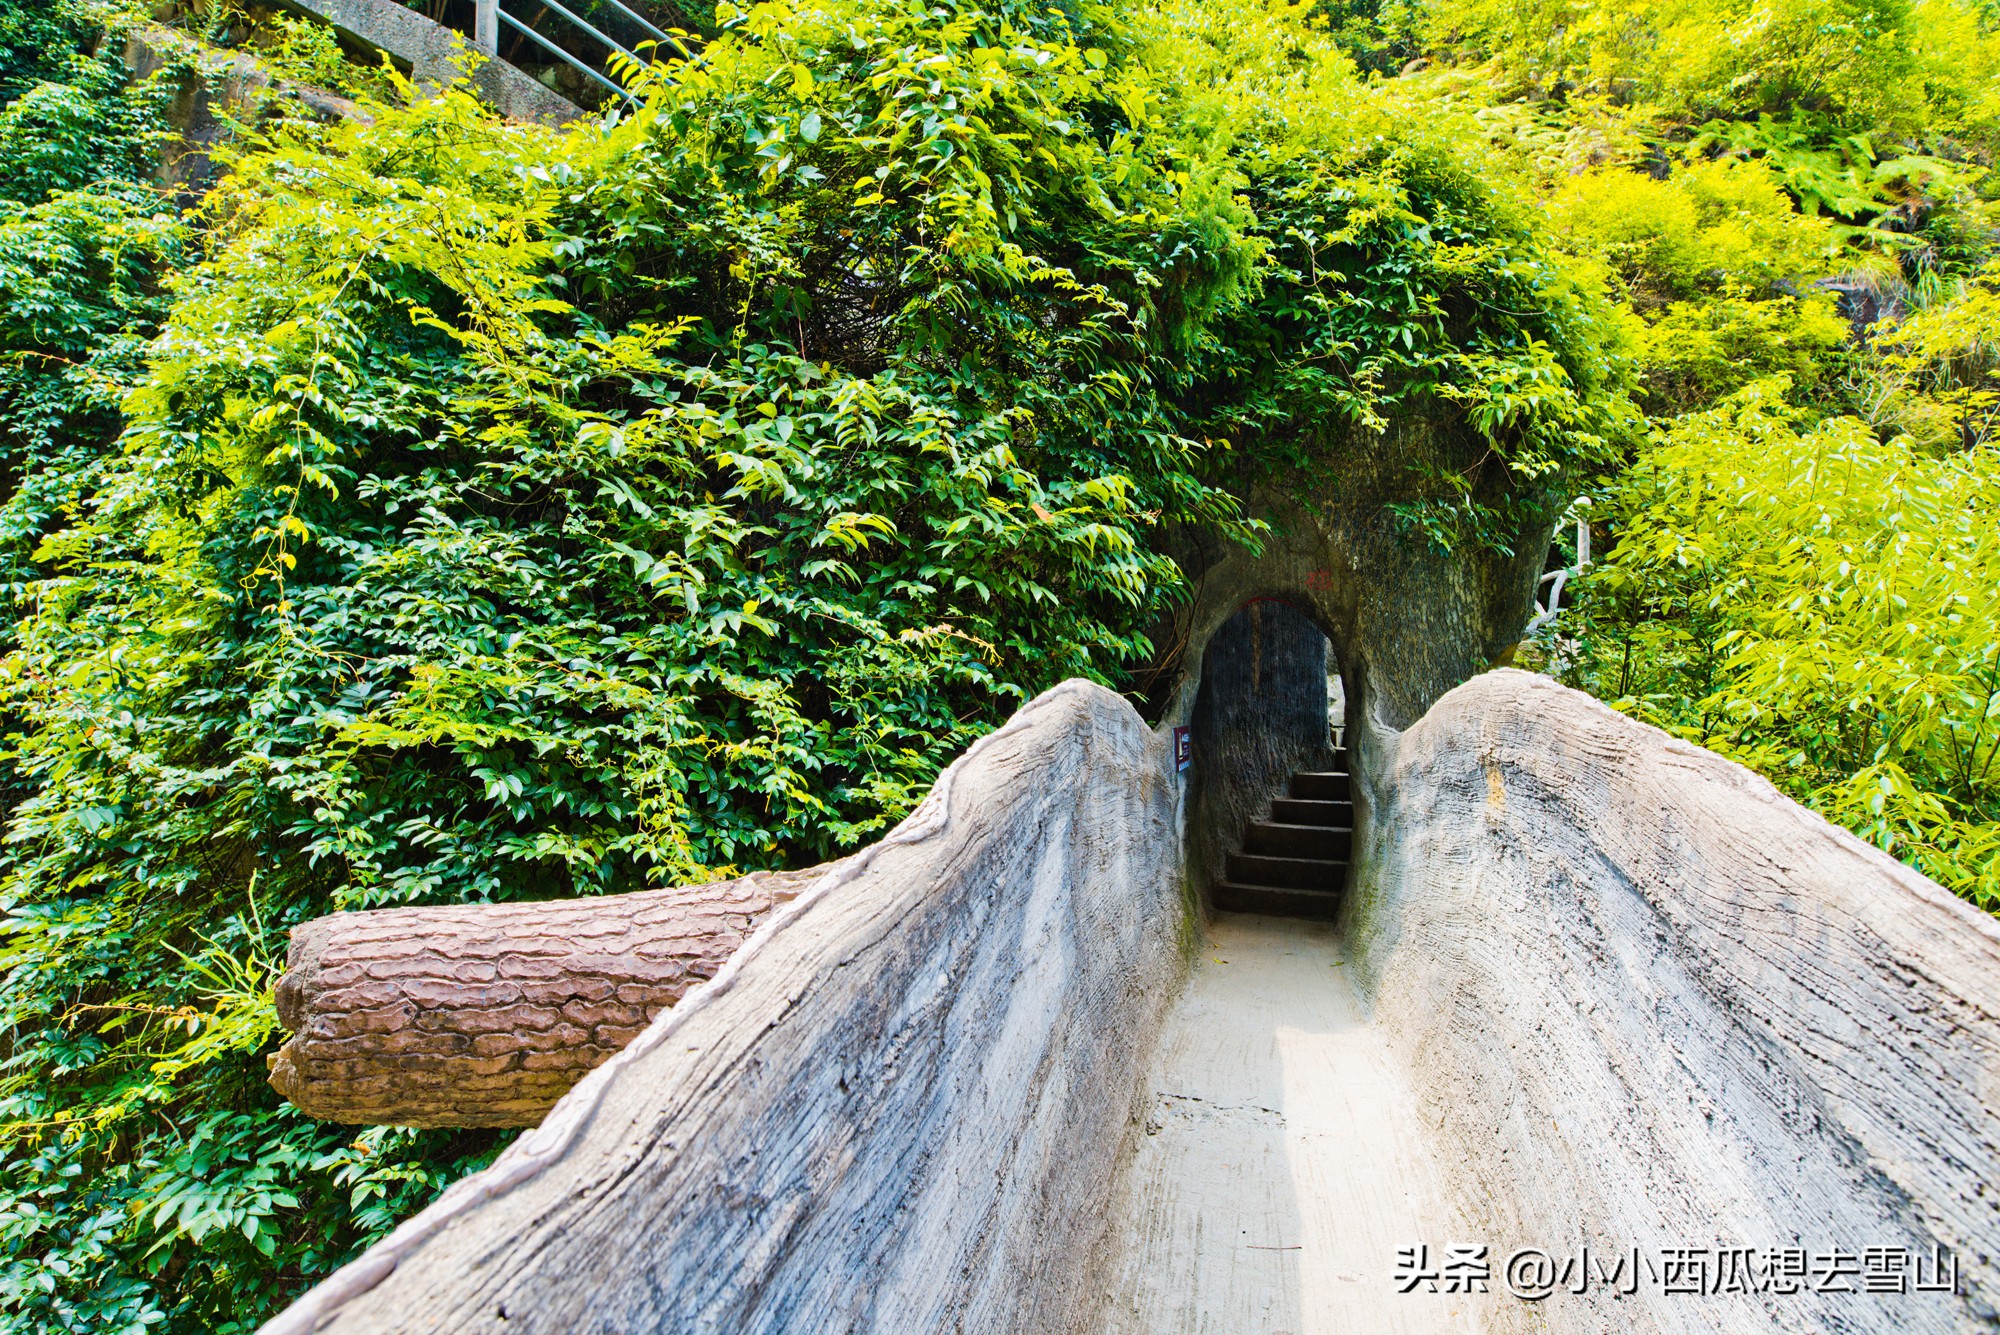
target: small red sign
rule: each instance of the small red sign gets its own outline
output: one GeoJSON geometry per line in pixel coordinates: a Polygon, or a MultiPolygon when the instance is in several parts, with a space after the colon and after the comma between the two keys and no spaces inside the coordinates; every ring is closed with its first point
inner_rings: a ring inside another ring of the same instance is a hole
{"type": "Polygon", "coordinates": [[[1176,772],[1185,772],[1191,764],[1192,748],[1191,728],[1184,726],[1173,727],[1173,750],[1176,772]]]}

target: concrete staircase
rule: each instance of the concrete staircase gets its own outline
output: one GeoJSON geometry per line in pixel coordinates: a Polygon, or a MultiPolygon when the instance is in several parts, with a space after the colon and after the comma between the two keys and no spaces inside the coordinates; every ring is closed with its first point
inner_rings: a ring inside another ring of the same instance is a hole
{"type": "MultiPolygon", "coordinates": [[[[493,0],[477,0],[478,24],[471,44],[462,35],[393,0],[280,0],[281,5],[325,22],[345,40],[366,49],[388,54],[420,87],[442,87],[466,76],[486,101],[508,119],[560,125],[585,114],[580,107],[506,60],[489,58],[497,50],[499,11],[493,0]]],[[[602,84],[604,76],[584,68],[582,72],[602,84]]],[[[535,42],[554,49],[545,38],[530,32],[535,42]]],[[[579,63],[563,52],[557,52],[573,65],[579,63]]]]}
{"type": "Polygon", "coordinates": [[[1345,748],[1336,751],[1334,770],[1296,773],[1290,779],[1287,795],[1273,798],[1270,819],[1251,822],[1246,829],[1242,851],[1228,854],[1225,879],[1215,886],[1212,898],[1216,908],[1230,911],[1322,920],[1334,919],[1341,902],[1352,848],[1353,809],[1345,748]]]}

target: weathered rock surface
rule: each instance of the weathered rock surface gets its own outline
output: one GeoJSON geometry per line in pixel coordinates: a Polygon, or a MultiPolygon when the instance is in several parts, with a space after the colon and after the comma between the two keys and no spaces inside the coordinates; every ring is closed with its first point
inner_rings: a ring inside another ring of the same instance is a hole
{"type": "Polygon", "coordinates": [[[213,156],[219,148],[233,141],[241,124],[255,124],[285,103],[321,121],[368,118],[356,104],[327,90],[272,75],[252,53],[216,49],[162,24],[138,24],[126,34],[123,61],[135,78],[144,79],[179,61],[188,63],[161,115],[174,134],[161,146],[158,177],[165,184],[194,194],[208,189],[219,172],[213,156]]]}
{"type": "Polygon", "coordinates": [[[1087,1260],[1101,1231],[1143,1065],[1180,965],[1188,915],[1180,887],[1178,787],[1167,745],[1110,691],[1073,681],[1043,695],[954,764],[920,808],[883,842],[835,868],[765,923],[726,967],[570,1092],[540,1128],[310,1294],[266,1330],[588,1332],[1057,1331],[1092,1307],[1087,1260]]]}
{"type": "Polygon", "coordinates": [[[271,1083],[311,1116],[342,1122],[420,1126],[532,1126],[585,1074],[617,1052],[691,988],[711,979],[763,918],[828,869],[817,868],[707,884],[557,902],[388,909],[330,915],[293,929],[287,972],[277,988],[278,1015],[292,1036],[271,1060],[271,1083]]]}
{"type": "Polygon", "coordinates": [[[1423,478],[1456,475],[1470,484],[1480,505],[1498,505],[1514,488],[1486,440],[1449,404],[1394,419],[1380,432],[1365,428],[1313,439],[1303,451],[1315,464],[1245,481],[1237,491],[1250,513],[1270,526],[1255,552],[1196,527],[1173,534],[1168,543],[1193,592],[1151,634],[1161,653],[1140,682],[1159,718],[1184,723],[1199,687],[1204,650],[1221,626],[1255,599],[1282,600],[1314,621],[1331,641],[1349,698],[1349,742],[1369,764],[1368,742],[1357,726],[1373,720],[1395,730],[1411,726],[1444,692],[1498,662],[1507,662],[1534,607],[1534,594],[1563,498],[1548,496],[1514,514],[1503,546],[1462,533],[1448,546],[1435,542],[1408,519],[1409,507],[1427,490],[1423,478]]]}
{"type": "Polygon", "coordinates": [[[1672,1294],[1655,1282],[1618,1301],[1604,1290],[1499,1308],[1502,1330],[1947,1332],[1992,1329],[2000,1294],[2000,925],[1723,758],[1636,723],[1543,678],[1501,670],[1456,688],[1387,748],[1345,923],[1380,1025],[1408,1060],[1436,1138],[1454,1147],[1456,1183],[1469,1213],[1484,1220],[1497,1258],[1516,1247],[1709,1248],[1804,1249],[1810,1254],[1902,1247],[1930,1261],[1934,1243],[1956,1252],[1964,1294],[1672,1294]]]}

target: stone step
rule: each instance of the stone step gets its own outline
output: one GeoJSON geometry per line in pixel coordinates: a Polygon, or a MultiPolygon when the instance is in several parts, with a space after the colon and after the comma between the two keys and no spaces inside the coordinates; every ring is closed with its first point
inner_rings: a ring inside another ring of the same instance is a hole
{"type": "Polygon", "coordinates": [[[1342,771],[1335,771],[1295,773],[1290,780],[1289,793],[1292,798],[1299,799],[1345,801],[1351,798],[1349,773],[1342,771]]]}
{"type": "Polygon", "coordinates": [[[1344,861],[1351,855],[1351,828],[1312,824],[1257,821],[1248,826],[1243,851],[1250,854],[1273,855],[1283,857],[1344,861]]]}
{"type": "Polygon", "coordinates": [[[1231,853],[1226,859],[1227,879],[1242,884],[1301,889],[1339,890],[1344,884],[1346,861],[1231,853]]]}
{"type": "Polygon", "coordinates": [[[1352,828],[1352,802],[1279,797],[1273,800],[1271,818],[1274,822],[1286,824],[1352,828]]]}
{"type": "Polygon", "coordinates": [[[1343,895],[1334,891],[1247,885],[1225,880],[1216,885],[1213,897],[1214,907],[1226,911],[1327,921],[1336,918],[1343,895]]]}

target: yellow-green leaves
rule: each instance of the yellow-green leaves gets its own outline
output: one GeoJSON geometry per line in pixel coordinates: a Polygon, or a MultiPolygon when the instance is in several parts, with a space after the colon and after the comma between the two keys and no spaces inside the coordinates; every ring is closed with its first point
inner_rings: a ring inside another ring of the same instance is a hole
{"type": "Polygon", "coordinates": [[[893,521],[885,516],[844,511],[830,517],[813,540],[813,546],[831,544],[850,552],[865,548],[877,537],[894,537],[896,530],[893,521]]]}
{"type": "Polygon", "coordinates": [[[1907,436],[1885,442],[1858,419],[1836,418],[1803,428],[1782,402],[1783,385],[1754,385],[1714,411],[1684,416],[1656,440],[1612,497],[1611,521],[1619,541],[1602,567],[1582,580],[1586,681],[1621,706],[1754,766],[1787,791],[1988,908],[2000,909],[2000,873],[1989,853],[2000,841],[2000,514],[2000,455],[1990,445],[1929,457],[1907,436]]]}
{"type": "Polygon", "coordinates": [[[1952,298],[1936,300],[1880,333],[1876,347],[1884,355],[1872,384],[1880,421],[1897,425],[1923,447],[1950,451],[1993,442],[2000,430],[2000,260],[1992,260],[1952,298]]]}

